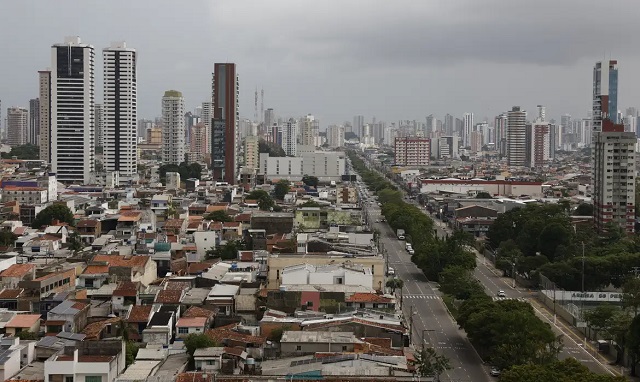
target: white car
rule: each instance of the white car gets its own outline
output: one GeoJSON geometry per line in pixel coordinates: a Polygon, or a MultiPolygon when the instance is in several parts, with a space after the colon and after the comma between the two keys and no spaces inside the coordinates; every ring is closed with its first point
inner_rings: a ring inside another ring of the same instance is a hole
{"type": "Polygon", "coordinates": [[[502,290],[499,290],[497,294],[497,297],[506,297],[506,293],[502,290]]]}
{"type": "Polygon", "coordinates": [[[492,367],[490,371],[490,375],[495,377],[499,377],[501,374],[501,370],[496,367],[492,367]]]}

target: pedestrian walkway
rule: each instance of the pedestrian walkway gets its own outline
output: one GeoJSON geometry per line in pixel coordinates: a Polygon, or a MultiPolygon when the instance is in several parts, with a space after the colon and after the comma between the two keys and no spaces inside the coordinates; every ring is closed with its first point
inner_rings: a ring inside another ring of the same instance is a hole
{"type": "Polygon", "coordinates": [[[521,297],[516,298],[508,297],[493,297],[493,300],[496,301],[512,300],[516,300],[524,302],[527,302],[528,300],[527,298],[521,297]]]}
{"type": "Polygon", "coordinates": [[[404,299],[428,299],[437,300],[441,299],[441,297],[437,295],[406,295],[406,294],[401,297],[404,299]]]}

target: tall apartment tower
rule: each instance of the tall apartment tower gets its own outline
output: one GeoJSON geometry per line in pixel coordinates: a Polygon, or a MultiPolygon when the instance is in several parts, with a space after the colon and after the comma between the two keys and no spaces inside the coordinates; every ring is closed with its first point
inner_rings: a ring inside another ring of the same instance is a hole
{"type": "Polygon", "coordinates": [[[364,119],[364,116],[360,115],[356,115],[358,116],[354,116],[353,121],[352,132],[355,133],[360,139],[363,135],[364,119]]]}
{"type": "Polygon", "coordinates": [[[29,100],[29,119],[27,135],[27,143],[34,145],[38,145],[39,143],[40,126],[39,111],[40,108],[39,103],[39,98],[29,100]]]}
{"type": "Polygon", "coordinates": [[[17,146],[27,144],[28,116],[28,109],[17,107],[11,107],[7,109],[7,143],[11,146],[17,146]]]}
{"type": "Polygon", "coordinates": [[[185,121],[184,117],[185,111],[184,99],[181,92],[174,90],[167,90],[162,99],[162,158],[163,164],[181,164],[185,159],[185,121]]]}
{"type": "Polygon", "coordinates": [[[593,72],[593,110],[592,117],[593,121],[592,125],[594,131],[602,131],[602,124],[603,120],[609,120],[615,124],[620,123],[617,119],[618,103],[618,75],[617,60],[611,60],[603,62],[596,62],[593,72]]]}
{"type": "Polygon", "coordinates": [[[526,116],[526,112],[518,106],[514,106],[507,114],[507,158],[509,166],[525,166],[527,161],[527,139],[526,116]]]}
{"type": "Polygon", "coordinates": [[[345,130],[343,125],[330,125],[327,129],[327,138],[329,147],[336,148],[344,146],[344,136],[345,130]]]}
{"type": "Polygon", "coordinates": [[[281,141],[281,146],[285,153],[289,156],[297,156],[297,143],[298,127],[298,123],[295,119],[291,118],[287,121],[284,121],[280,127],[281,141]]]}
{"type": "Polygon", "coordinates": [[[39,123],[40,127],[39,138],[39,158],[47,163],[51,163],[51,71],[46,70],[44,71],[39,71],[39,123]]]}
{"type": "Polygon", "coordinates": [[[104,126],[105,119],[104,118],[104,109],[103,104],[95,104],[94,110],[95,122],[95,137],[96,147],[104,147],[104,137],[105,133],[104,126]]]}
{"type": "Polygon", "coordinates": [[[104,97],[103,114],[104,124],[103,137],[105,170],[109,173],[118,172],[120,183],[127,183],[135,178],[137,174],[137,57],[135,49],[127,48],[126,42],[114,42],[107,48],[103,48],[104,76],[104,97]]]}
{"type": "Polygon", "coordinates": [[[94,64],[95,58],[94,46],[82,43],[79,37],[67,37],[64,43],[52,45],[51,106],[51,168],[61,182],[86,184],[92,182],[95,166],[95,122],[94,118],[95,92],[94,64]]]}
{"type": "Polygon", "coordinates": [[[202,102],[201,111],[200,118],[201,116],[201,121],[205,126],[205,142],[206,146],[205,153],[211,155],[212,130],[213,106],[212,101],[206,101],[202,102]]]}
{"type": "MultiPolygon", "coordinates": [[[[319,135],[319,121],[315,119],[313,115],[309,114],[308,115],[300,119],[299,126],[300,137],[301,137],[300,141],[301,145],[312,146],[316,146],[316,139],[319,135]]],[[[364,127],[360,130],[364,134],[360,137],[361,141],[365,134],[364,127]]]]}
{"type": "Polygon", "coordinates": [[[463,144],[466,147],[471,145],[471,132],[472,132],[475,125],[474,124],[474,114],[472,113],[464,113],[463,118],[464,123],[462,132],[463,144]]]}
{"type": "Polygon", "coordinates": [[[190,139],[190,161],[205,161],[206,143],[206,132],[207,128],[204,123],[201,122],[194,125],[191,130],[190,139]]]}
{"type": "Polygon", "coordinates": [[[215,180],[221,180],[231,184],[237,184],[239,147],[240,143],[238,127],[239,111],[238,106],[239,86],[235,63],[215,63],[212,84],[213,118],[211,150],[213,176],[215,180]]]}
{"type": "Polygon", "coordinates": [[[625,132],[624,125],[618,123],[617,108],[618,78],[617,61],[611,60],[607,63],[597,62],[594,68],[593,89],[593,105],[592,124],[594,132],[592,145],[593,161],[592,167],[594,214],[594,223],[597,230],[602,231],[606,229],[607,223],[613,223],[628,232],[634,232],[635,214],[635,177],[636,167],[635,156],[636,136],[634,132],[625,132]]]}

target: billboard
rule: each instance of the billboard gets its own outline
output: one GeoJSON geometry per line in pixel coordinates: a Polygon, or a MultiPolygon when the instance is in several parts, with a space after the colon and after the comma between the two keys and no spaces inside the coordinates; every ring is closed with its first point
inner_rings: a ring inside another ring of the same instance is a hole
{"type": "Polygon", "coordinates": [[[541,290],[548,297],[557,301],[573,301],[596,302],[621,302],[623,293],[618,292],[589,292],[591,291],[583,292],[578,291],[548,290],[541,290]]]}

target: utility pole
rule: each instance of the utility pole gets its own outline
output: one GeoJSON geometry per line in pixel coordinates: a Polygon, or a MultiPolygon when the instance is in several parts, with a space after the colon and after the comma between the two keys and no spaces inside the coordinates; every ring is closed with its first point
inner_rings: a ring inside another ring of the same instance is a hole
{"type": "Polygon", "coordinates": [[[410,346],[412,343],[413,325],[413,314],[414,316],[413,309],[413,305],[411,305],[410,308],[410,313],[409,322],[410,320],[409,327],[410,331],[409,342],[410,346]]]}

